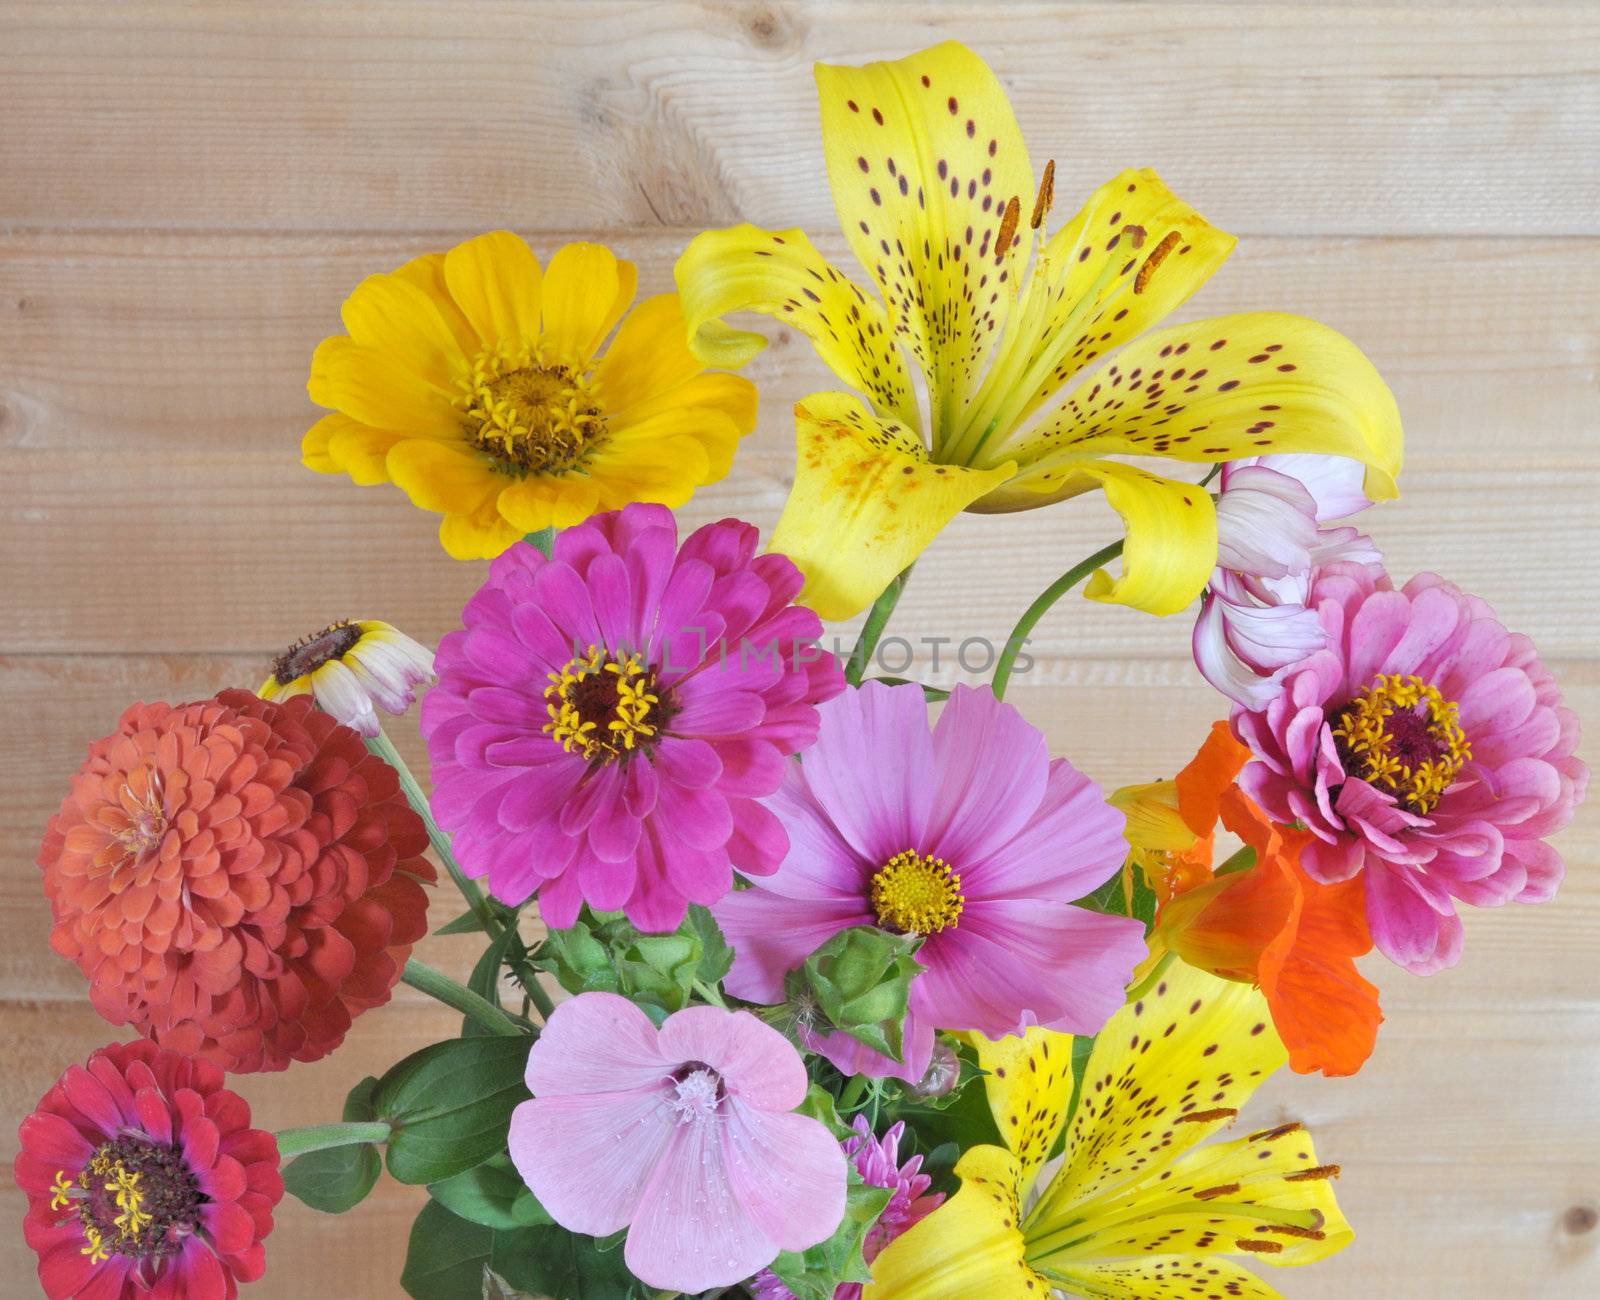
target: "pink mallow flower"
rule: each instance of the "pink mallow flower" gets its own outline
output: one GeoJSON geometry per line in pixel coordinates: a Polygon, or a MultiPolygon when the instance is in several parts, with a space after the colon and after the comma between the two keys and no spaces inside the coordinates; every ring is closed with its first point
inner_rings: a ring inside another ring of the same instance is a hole
{"type": "MultiPolygon", "coordinates": [[[[927,1194],[932,1180],[920,1172],[923,1156],[917,1155],[900,1165],[898,1147],[906,1125],[898,1121],[878,1140],[864,1116],[858,1114],[853,1121],[854,1134],[842,1142],[843,1151],[852,1161],[865,1186],[893,1189],[891,1196],[863,1241],[863,1258],[869,1265],[891,1241],[904,1233],[945,1201],[942,1193],[927,1194]]],[[[755,1300],[795,1300],[793,1294],[771,1271],[765,1271],[746,1284],[755,1300]]],[[[840,1283],[833,1292],[832,1300],[861,1300],[863,1283],[840,1283]]]]}
{"type": "Polygon", "coordinates": [[[435,781],[432,806],[468,876],[487,876],[493,896],[515,906],[536,892],[548,926],[571,927],[584,900],[599,910],[622,910],[641,931],[670,931],[681,923],[688,903],[711,904],[731,888],[733,866],[756,876],[773,871],[788,847],[782,826],[757,800],[778,788],[789,756],[811,743],[818,725],[815,704],[844,689],[839,665],[813,644],[822,629],[816,613],[793,605],[803,577],[781,554],[755,555],[757,531],[731,519],[701,527],[678,548],[675,518],[663,506],[636,504],[562,532],[548,561],[533,545],[515,545],[493,561],[488,579],[463,609],[464,628],[445,637],[435,658],[439,682],[424,699],[421,717],[435,781]]]}
{"type": "Polygon", "coordinates": [[[1309,600],[1326,634],[1326,646],[1285,673],[1282,693],[1258,710],[1235,709],[1232,729],[1256,756],[1240,776],[1243,788],[1277,822],[1302,821],[1314,836],[1299,862],[1315,879],[1334,883],[1364,873],[1368,921],[1376,946],[1402,967],[1425,975],[1456,963],[1464,938],[1455,900],[1481,906],[1550,900],[1564,874],[1562,858],[1544,839],[1568,824],[1587,784],[1587,768],[1574,756],[1579,727],[1527,637],[1506,631],[1485,603],[1431,573],[1416,576],[1401,590],[1361,566],[1337,566],[1317,577],[1309,600]]]}
{"type": "Polygon", "coordinates": [[[668,1016],[659,1029],[636,1006],[618,995],[590,991],[558,1006],[531,1050],[525,1079],[534,1098],[516,1107],[510,1127],[508,1151],[525,1181],[555,1222],[574,1232],[601,1237],[628,1228],[623,1257],[631,1273],[650,1286],[689,1293],[733,1285],[770,1264],[781,1250],[802,1251],[830,1237],[843,1219],[847,1176],[846,1156],[823,1123],[794,1111],[809,1090],[805,1066],[784,1036],[746,1012],[696,1005],[668,1016]]]}
{"type": "Polygon", "coordinates": [[[820,736],[801,764],[791,764],[780,791],[767,801],[788,833],[790,849],[776,873],[749,890],[729,894],[712,910],[737,956],[724,986],[737,997],[768,1004],[784,1001],[784,975],[834,934],[849,927],[872,925],[925,937],[915,958],[927,968],[912,979],[901,1063],[881,1055],[842,1033],[814,1036],[813,1046],[844,1072],[921,1081],[929,1067],[936,1029],[975,1030],[995,1039],[1035,1025],[1092,1035],[1121,1004],[1134,965],[1146,955],[1141,923],[1071,905],[1111,877],[1125,861],[1124,820],[1095,785],[1063,759],[1050,760],[1043,735],[988,690],[957,686],[932,729],[920,686],[868,684],[823,705],[820,736]]]}
{"type": "Polygon", "coordinates": [[[1218,564],[1203,599],[1191,644],[1200,673],[1219,691],[1243,706],[1260,708],[1280,690],[1283,671],[1323,647],[1325,633],[1306,601],[1317,569],[1336,562],[1377,565],[1381,557],[1370,539],[1351,526],[1325,527],[1324,523],[1362,510],[1369,504],[1361,489],[1364,468],[1359,462],[1336,456],[1285,454],[1230,462],[1223,467],[1217,504],[1218,564]]]}

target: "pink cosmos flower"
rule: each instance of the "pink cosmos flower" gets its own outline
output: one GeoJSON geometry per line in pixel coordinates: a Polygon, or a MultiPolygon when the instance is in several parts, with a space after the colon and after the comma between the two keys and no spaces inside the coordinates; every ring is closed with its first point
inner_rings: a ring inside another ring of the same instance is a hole
{"type": "Polygon", "coordinates": [[[1456,963],[1463,938],[1456,899],[1479,907],[1552,898],[1564,872],[1561,856],[1544,840],[1569,822],[1586,786],[1587,769],[1575,756],[1578,726],[1527,637],[1507,632],[1484,602],[1432,574],[1418,575],[1401,590],[1362,567],[1340,565],[1316,578],[1310,600],[1328,640],[1326,646],[1285,673],[1282,693],[1259,710],[1235,709],[1232,729],[1256,754],[1241,776],[1242,788],[1277,821],[1302,821],[1316,837],[1303,851],[1300,864],[1315,878],[1332,883],[1364,872],[1368,918],[1375,945],[1397,963],[1423,975],[1456,963]]]}
{"type": "Polygon", "coordinates": [[[843,1071],[921,1081],[929,1066],[936,1028],[978,1031],[995,1039],[1035,1024],[1092,1035],[1121,1004],[1133,967],[1146,953],[1140,923],[1071,906],[1117,872],[1126,857],[1122,814],[1109,805],[1098,788],[1063,759],[1049,760],[1044,736],[986,689],[957,687],[931,730],[920,686],[869,684],[823,705],[820,736],[801,764],[791,764],[780,791],[767,802],[788,833],[790,849],[776,873],[750,890],[729,894],[712,910],[737,956],[724,988],[752,1002],[782,1002],[784,975],[840,929],[869,925],[926,936],[915,958],[926,967],[911,983],[902,1064],[839,1033],[817,1038],[814,1046],[843,1071]]]}
{"type": "Polygon", "coordinates": [[[1279,691],[1283,671],[1323,647],[1324,631],[1306,601],[1316,569],[1335,562],[1377,564],[1381,557],[1369,538],[1350,527],[1322,527],[1323,522],[1359,511],[1369,504],[1361,489],[1363,465],[1342,457],[1297,454],[1268,456],[1230,462],[1223,467],[1217,504],[1218,566],[1205,594],[1193,634],[1192,650],[1199,670],[1216,689],[1245,707],[1261,707],[1279,691]]]}
{"type": "MultiPolygon", "coordinates": [[[[867,1186],[893,1189],[892,1195],[863,1241],[863,1258],[869,1265],[890,1242],[905,1232],[945,1201],[943,1194],[927,1194],[932,1179],[920,1172],[922,1161],[920,1154],[900,1165],[897,1150],[905,1125],[899,1121],[877,1140],[864,1116],[858,1114],[853,1121],[854,1134],[842,1142],[842,1148],[867,1186]]],[[[756,1300],[794,1300],[794,1295],[771,1271],[761,1273],[746,1285],[756,1300]]],[[[836,1287],[831,1300],[859,1300],[863,1293],[862,1283],[842,1283],[836,1287]]]]}
{"type": "Polygon", "coordinates": [[[509,1151],[528,1186],[556,1222],[572,1231],[601,1237],[628,1228],[623,1258],[632,1273],[650,1286],[691,1293],[734,1284],[770,1264],[780,1250],[801,1251],[830,1237],[843,1219],[847,1173],[845,1155],[822,1122],[794,1112],[809,1090],[805,1064],[786,1038],[748,1013],[697,1005],[670,1015],[658,1030],[632,1002],[612,994],[590,991],[558,1006],[531,1050],[525,1081],[534,1096],[513,1112],[509,1151]]]}
{"type": "Polygon", "coordinates": [[[584,901],[601,910],[622,909],[640,930],[670,931],[681,923],[688,901],[709,905],[731,888],[733,866],[757,876],[774,870],[788,846],[781,825],[756,799],[777,789],[788,757],[811,742],[818,726],[815,704],[844,688],[839,665],[812,644],[822,629],[815,612],[792,605],[803,578],[787,557],[755,554],[757,531],[730,519],[698,529],[678,549],[675,520],[665,507],[639,504],[561,532],[549,561],[532,545],[515,545],[494,561],[487,581],[465,606],[462,629],[445,637],[435,658],[439,682],[425,698],[420,715],[432,765],[434,814],[454,835],[455,853],[469,876],[487,876],[494,896],[517,905],[537,891],[547,925],[572,926],[584,901]]]}

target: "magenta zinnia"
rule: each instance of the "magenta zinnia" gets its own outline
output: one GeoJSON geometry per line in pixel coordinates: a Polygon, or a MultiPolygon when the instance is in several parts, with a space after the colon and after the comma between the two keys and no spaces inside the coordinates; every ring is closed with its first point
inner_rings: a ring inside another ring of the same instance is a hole
{"type": "Polygon", "coordinates": [[[697,529],[678,549],[674,517],[660,506],[633,505],[561,533],[549,561],[532,545],[517,545],[493,562],[488,580],[463,610],[464,629],[444,638],[435,661],[440,680],[421,708],[435,783],[433,807],[468,875],[486,876],[496,898],[518,905],[537,891],[547,925],[570,927],[584,901],[599,909],[622,909],[639,929],[662,932],[680,925],[688,903],[711,904],[731,888],[733,867],[757,876],[773,871],[788,847],[783,827],[756,799],[777,790],[788,757],[811,742],[818,726],[815,705],[844,687],[838,664],[812,644],[822,629],[816,614],[792,605],[803,581],[791,562],[778,554],[756,556],[757,530],[729,519],[697,529]]]}
{"type": "Polygon", "coordinates": [[[768,803],[788,833],[791,849],[776,873],[752,889],[728,895],[713,910],[737,957],[724,986],[737,996],[767,1004],[784,1001],[784,975],[835,933],[853,926],[875,926],[925,937],[915,959],[926,967],[911,983],[903,1063],[887,1059],[840,1033],[819,1038],[814,1046],[844,1071],[920,1081],[929,1067],[936,1028],[977,1031],[996,1039],[1034,1024],[1092,1035],[1121,1004],[1133,968],[1146,954],[1141,923],[1072,906],[1113,875],[1127,857],[1122,818],[1095,785],[1063,759],[1050,760],[1044,736],[988,691],[958,686],[931,730],[921,686],[868,684],[825,705],[818,740],[768,803]]]}
{"type": "Polygon", "coordinates": [[[1301,864],[1311,876],[1329,883],[1364,873],[1369,926],[1376,946],[1398,964],[1424,975],[1456,963],[1464,939],[1455,901],[1481,906],[1550,900],[1563,877],[1563,859],[1545,840],[1569,822],[1586,786],[1587,768],[1574,756],[1579,727],[1527,637],[1507,632],[1484,602],[1431,573],[1416,576],[1401,590],[1362,567],[1340,565],[1318,578],[1309,599],[1327,636],[1327,646],[1284,674],[1283,692],[1259,711],[1234,710],[1233,730],[1256,754],[1239,782],[1270,816],[1283,823],[1302,821],[1314,837],[1302,851],[1301,864]]]}

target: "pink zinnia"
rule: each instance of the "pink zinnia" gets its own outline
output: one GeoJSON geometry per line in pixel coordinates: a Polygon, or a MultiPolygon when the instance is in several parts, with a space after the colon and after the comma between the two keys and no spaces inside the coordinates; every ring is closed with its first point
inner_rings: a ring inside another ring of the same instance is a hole
{"type": "Polygon", "coordinates": [[[557,1223],[571,1231],[600,1237],[628,1228],[623,1257],[631,1273],[652,1287],[692,1293],[736,1283],[770,1264],[780,1250],[801,1251],[830,1237],[843,1218],[847,1175],[845,1155],[823,1123],[794,1112],[809,1090],[804,1062],[786,1038],[748,1013],[696,1005],[668,1016],[659,1030],[635,1005],[616,995],[590,991],[558,1006],[531,1050],[525,1081],[534,1096],[514,1111],[509,1136],[510,1156],[539,1201],[557,1223]]]}
{"type": "Polygon", "coordinates": [[[14,1177],[29,1201],[23,1231],[28,1244],[39,1256],[39,1280],[49,1300],[132,1300],[145,1296],[192,1300],[233,1300],[241,1283],[259,1279],[265,1266],[263,1240],[273,1228],[273,1209],[284,1192],[277,1145],[272,1133],[250,1127],[250,1108],[239,1095],[226,1088],[220,1068],[141,1041],[112,1044],[93,1053],[85,1066],[71,1066],[21,1124],[14,1177]]]}
{"type": "MultiPolygon", "coordinates": [[[[918,1154],[901,1165],[897,1149],[906,1125],[898,1121],[879,1139],[875,1138],[864,1115],[856,1115],[852,1126],[855,1132],[841,1143],[844,1152],[852,1161],[865,1186],[892,1189],[892,1195],[863,1241],[863,1258],[869,1265],[891,1241],[901,1235],[943,1203],[943,1194],[927,1194],[932,1180],[921,1172],[922,1156],[918,1154]]],[[[756,1300],[794,1300],[793,1294],[771,1271],[761,1273],[746,1285],[756,1300]]],[[[862,1283],[842,1283],[835,1288],[831,1300],[859,1300],[863,1293],[862,1283]]]]}
{"type": "Polygon", "coordinates": [[[1481,906],[1549,900],[1565,870],[1560,856],[1544,839],[1568,824],[1587,783],[1587,768],[1574,757],[1579,727],[1527,637],[1507,632],[1486,604],[1433,574],[1418,575],[1401,590],[1359,566],[1338,566],[1318,578],[1310,595],[1328,645],[1286,673],[1281,694],[1259,711],[1235,710],[1232,727],[1257,757],[1241,775],[1241,786],[1279,822],[1302,821],[1316,837],[1302,852],[1301,865],[1317,879],[1333,883],[1364,872],[1368,918],[1375,945],[1397,963],[1424,975],[1456,963],[1464,938],[1455,900],[1481,906]]]}
{"type": "Polygon", "coordinates": [[[534,546],[516,545],[499,557],[463,612],[464,630],[446,636],[435,658],[439,682],[424,699],[421,716],[432,765],[434,813],[453,834],[456,854],[469,876],[487,876],[494,896],[515,906],[537,891],[544,920],[553,928],[572,926],[584,901],[601,910],[622,910],[643,931],[668,931],[681,924],[688,902],[711,904],[731,888],[733,867],[756,875],[772,872],[788,847],[781,825],[757,800],[779,786],[787,757],[811,742],[818,726],[815,705],[844,687],[838,664],[813,645],[822,628],[816,613],[793,605],[803,578],[787,557],[755,554],[757,531],[729,519],[697,529],[678,549],[675,520],[664,506],[632,505],[561,533],[549,561],[534,546]]]}
{"type": "Polygon", "coordinates": [[[986,690],[957,687],[931,730],[920,686],[868,684],[823,706],[820,736],[801,764],[791,764],[780,792],[767,801],[789,834],[790,851],[775,874],[752,889],[728,895],[713,910],[737,957],[724,985],[734,995],[760,1003],[782,1002],[784,975],[839,930],[872,925],[925,936],[915,958],[927,968],[912,980],[902,1064],[837,1033],[816,1039],[815,1047],[843,1071],[920,1081],[929,1067],[936,1029],[975,1030],[995,1039],[1036,1024],[1073,1033],[1094,1034],[1121,1004],[1133,968],[1146,954],[1141,923],[1072,906],[1119,870],[1127,855],[1122,816],[1090,781],[1063,759],[1050,760],[1044,736],[986,690]]]}
{"type": "Polygon", "coordinates": [[[1232,461],[1223,466],[1217,505],[1218,565],[1203,597],[1191,644],[1200,673],[1218,690],[1244,707],[1261,708],[1279,691],[1284,670],[1322,648],[1326,635],[1308,601],[1312,581],[1319,568],[1338,562],[1377,565],[1381,557],[1369,538],[1350,527],[1325,527],[1324,523],[1362,510],[1369,504],[1362,491],[1364,468],[1359,462],[1336,456],[1287,454],[1232,461]]]}

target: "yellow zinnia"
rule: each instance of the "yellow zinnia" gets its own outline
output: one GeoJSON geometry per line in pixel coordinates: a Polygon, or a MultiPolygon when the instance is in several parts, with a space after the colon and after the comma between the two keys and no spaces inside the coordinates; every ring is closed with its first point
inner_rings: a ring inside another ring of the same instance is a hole
{"type": "Polygon", "coordinates": [[[1054,164],[1037,190],[1023,139],[1000,83],[976,54],[948,42],[896,62],[816,69],[828,177],[846,238],[883,297],[873,298],[825,260],[799,229],[774,233],[746,225],[699,235],[675,269],[697,355],[713,364],[740,365],[765,344],[761,336],[732,329],[719,318],[743,309],[773,315],[805,333],[826,365],[857,393],[815,393],[796,406],[798,461],[795,485],[772,541],[806,572],[806,600],[827,618],[849,617],[874,599],[960,509],[1011,512],[1101,488],[1126,522],[1122,576],[1094,575],[1086,594],[1164,614],[1183,608],[1201,591],[1216,561],[1215,516],[1207,493],[1103,456],[1118,453],[1201,462],[1288,451],[1340,454],[1365,462],[1370,499],[1392,497],[1402,457],[1396,403],[1370,363],[1348,340],[1316,322],[1281,314],[1251,313],[1195,322],[1136,337],[1181,304],[1221,264],[1235,242],[1170,193],[1152,170],[1129,170],[1101,187],[1072,221],[1046,239],[1054,164]],[[926,428],[906,353],[926,382],[926,428]],[[1067,383],[1096,361],[1102,363],[1061,401],[1067,383]]]}
{"type": "Polygon", "coordinates": [[[752,384],[737,376],[707,372],[686,347],[686,325],[676,293],[650,297],[628,314],[636,288],[636,268],[597,244],[577,243],[561,248],[543,270],[522,239],[496,231],[365,280],[343,304],[345,334],[326,339],[316,348],[308,390],[314,402],[333,409],[304,436],[303,463],[320,472],[345,472],[358,484],[394,482],[421,508],[441,514],[440,542],[455,559],[491,558],[531,531],[573,525],[595,513],[640,501],[682,506],[697,487],[725,476],[739,438],[755,426],[756,396],[752,384]],[[615,326],[616,334],[602,357],[599,350],[615,326]]]}
{"type": "Polygon", "coordinates": [[[1313,1263],[1343,1248],[1353,1237],[1329,1185],[1339,1168],[1318,1163],[1310,1137],[1298,1123],[1284,1124],[1228,1142],[1198,1147],[1202,1139],[1231,1122],[1258,1085],[1287,1060],[1261,993],[1248,986],[1177,965],[1165,979],[1114,1016],[1095,1040],[1059,1164],[1030,1206],[1033,1185],[1060,1136],[1072,1090],[1071,1036],[1035,1028],[1022,1038],[977,1042],[992,1114],[1007,1147],[977,1146],[964,1153],[954,1169],[963,1184],[954,1197],[891,1243],[874,1262],[863,1300],[1040,1300],[1055,1288],[1083,1297],[1222,1295],[1260,1299],[1280,1294],[1229,1256],[1245,1255],[1279,1267],[1313,1263]]]}

